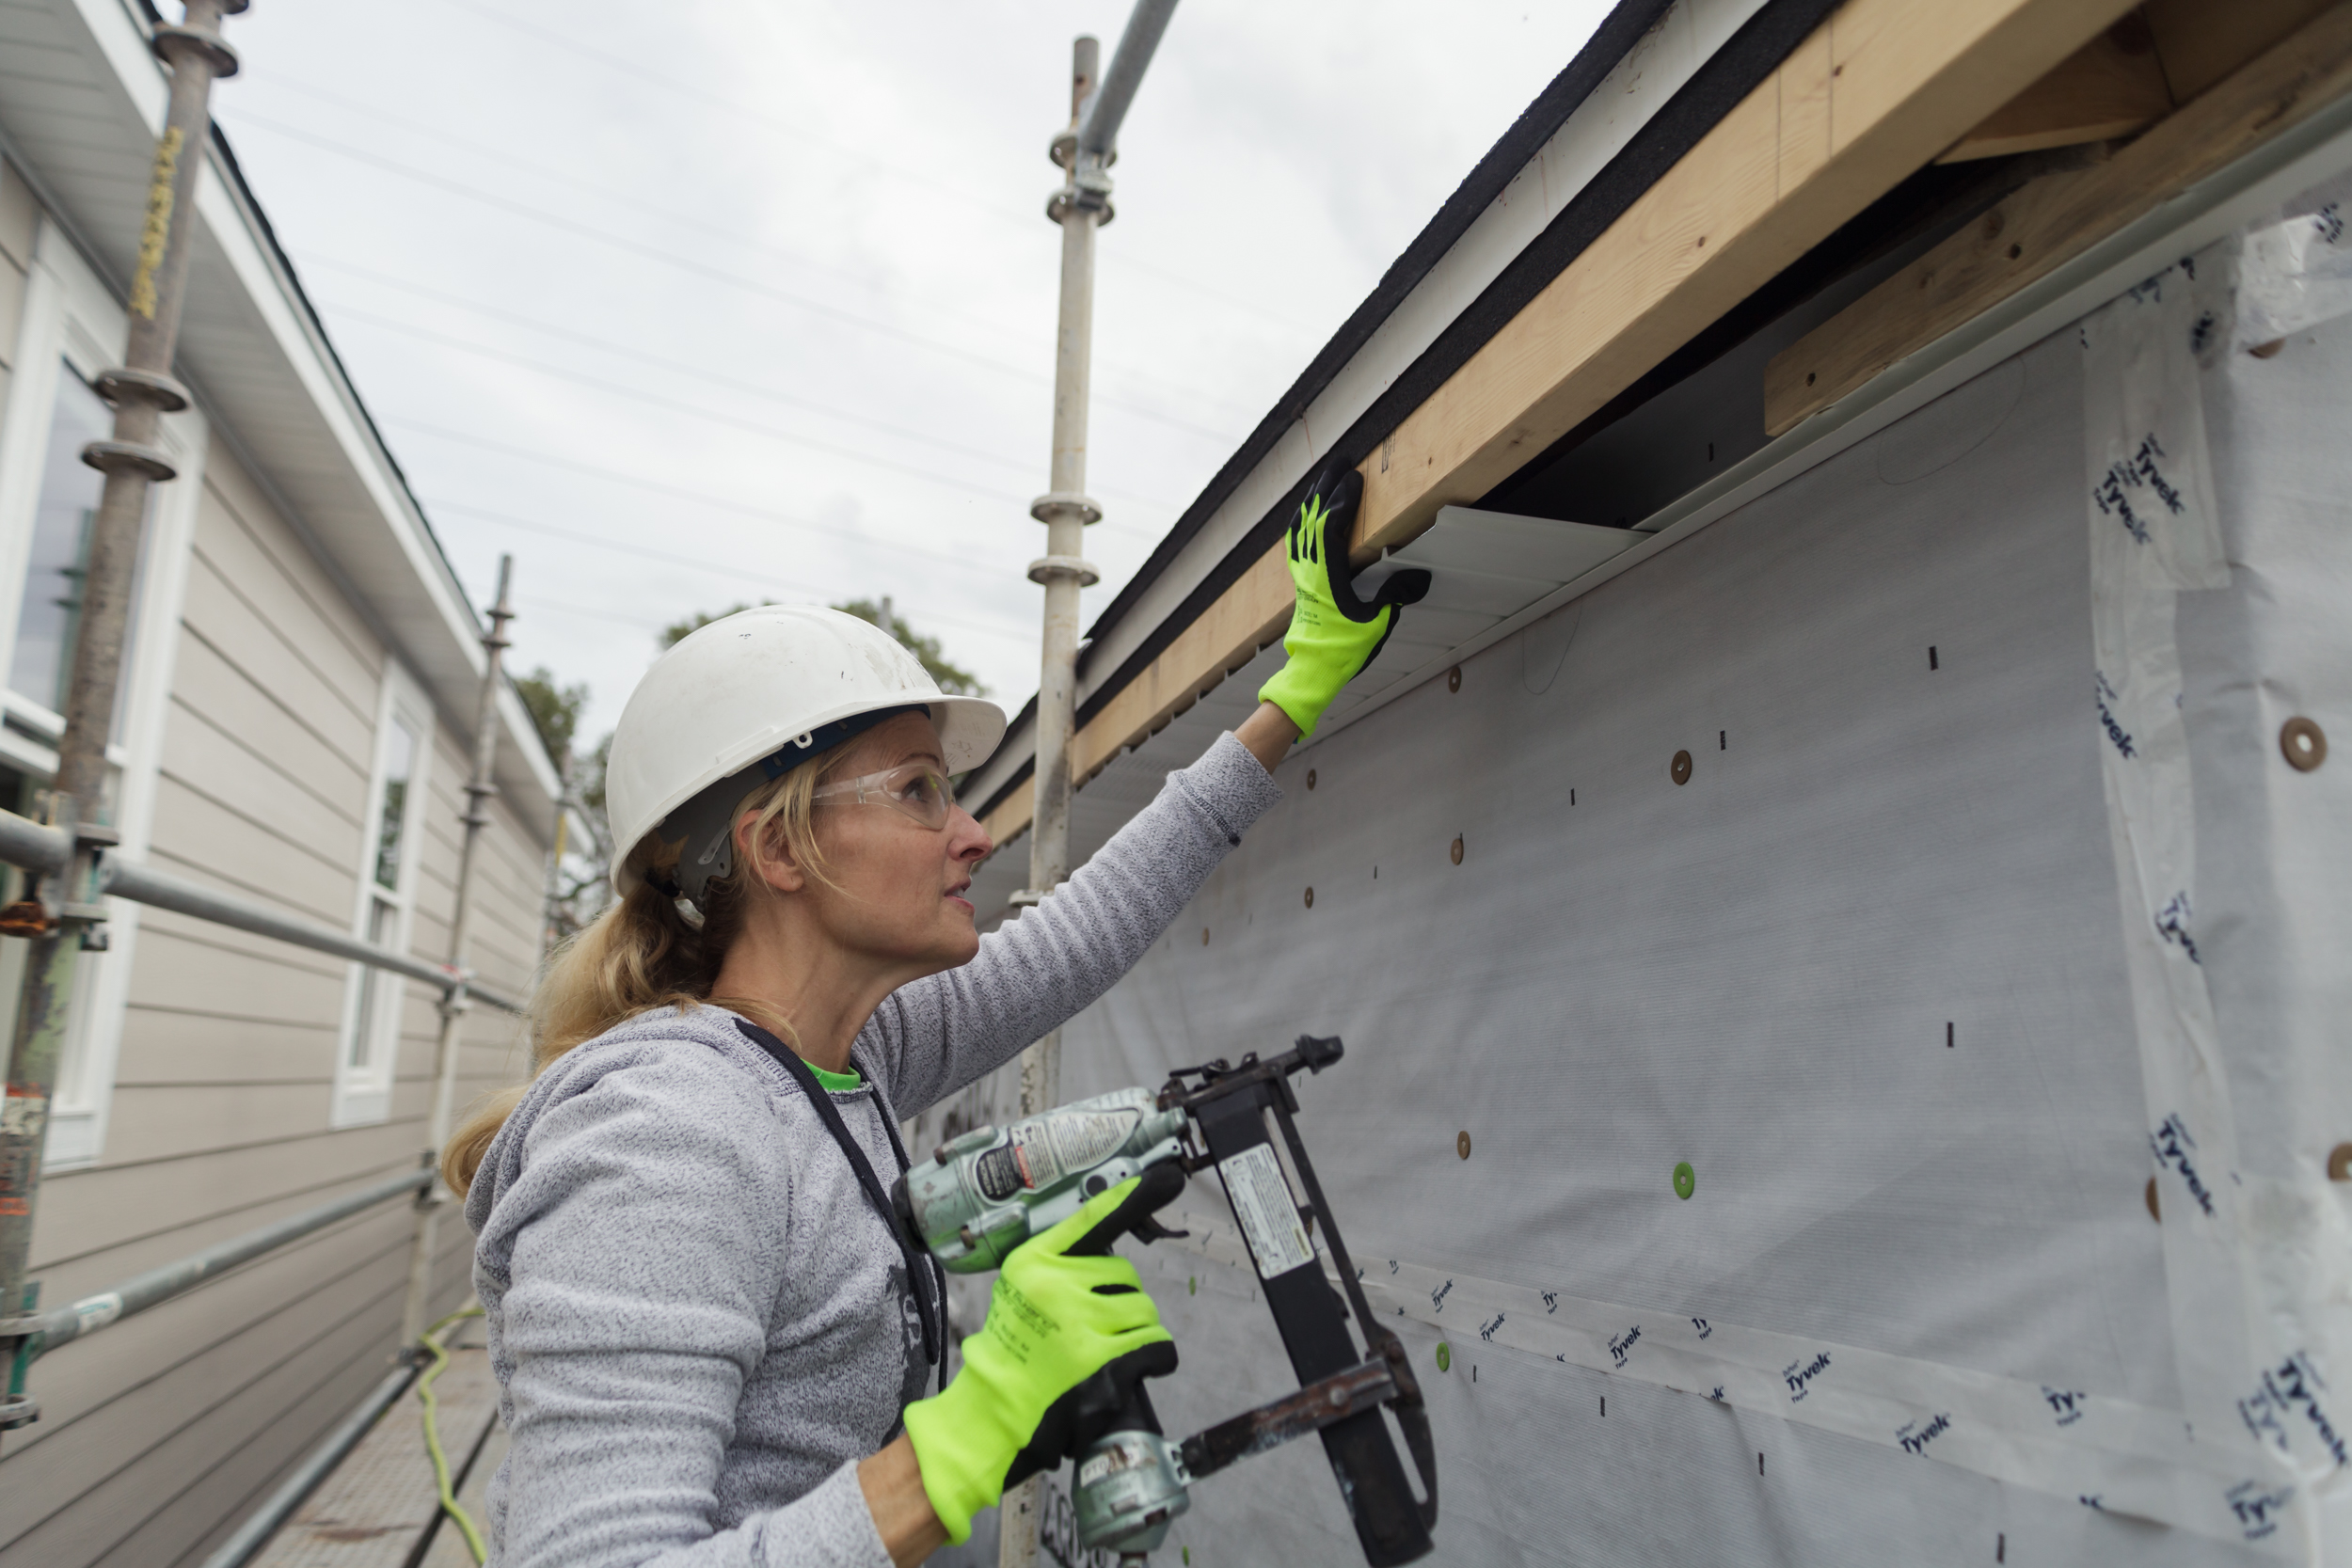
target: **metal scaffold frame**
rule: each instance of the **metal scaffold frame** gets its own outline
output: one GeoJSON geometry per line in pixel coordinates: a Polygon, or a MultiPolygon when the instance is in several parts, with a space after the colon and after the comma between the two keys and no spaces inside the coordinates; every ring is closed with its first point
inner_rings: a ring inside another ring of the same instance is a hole
{"type": "Polygon", "coordinates": [[[43,794],[42,821],[0,811],[0,860],[27,873],[27,896],[0,911],[0,933],[30,938],[31,947],[8,1050],[6,1099],[0,1101],[0,1352],[9,1370],[0,1432],[38,1420],[40,1404],[24,1388],[29,1366],[42,1354],[187,1293],[228,1271],[406,1196],[416,1213],[398,1367],[237,1532],[246,1550],[278,1524],[415,1375],[440,1212],[451,1202],[435,1171],[454,1114],[461,1024],[474,1001],[521,1016],[527,1003],[479,982],[466,966],[481,833],[489,823],[511,599],[512,557],[502,557],[487,632],[446,959],[432,961],[119,856],[109,810],[105,746],[120,675],[130,601],[151,486],[178,477],[156,439],[161,415],[188,407],[191,396],[171,374],[192,245],[196,183],[209,144],[211,83],[236,72],[238,56],[218,36],[221,16],[246,11],[250,0],[188,0],[183,24],[155,24],[151,48],[169,69],[169,109],[157,143],[135,274],[130,288],[127,362],[98,376],[97,388],[117,410],[111,438],[87,445],[82,461],[107,476],[93,525],[54,787],[43,794]],[[417,1164],[52,1310],[38,1311],[38,1283],[26,1280],[52,1089],[70,1024],[80,955],[107,948],[105,898],[122,898],[289,943],[436,988],[441,1015],[427,1144],[417,1164]]]}
{"type": "MultiPolygon", "coordinates": [[[[1072,741],[1074,735],[1080,589],[1099,582],[1100,572],[1082,557],[1084,528],[1102,519],[1102,506],[1086,494],[1096,233],[1114,214],[1109,166],[1116,159],[1116,137],[1172,13],[1177,0],[1136,0],[1107,71],[1098,80],[1099,42],[1082,35],[1073,43],[1071,125],[1050,144],[1049,156],[1065,170],[1065,183],[1048,198],[1046,216],[1062,230],[1049,492],[1034,500],[1030,514],[1047,528],[1047,553],[1030,564],[1026,576],[1043,588],[1040,685],[1036,711],[1029,885],[1011,896],[1015,907],[1033,906],[1068,877],[1072,741]]],[[[1001,1568],[1029,1568],[1037,1561],[1039,1478],[1009,1492],[1000,1507],[1001,1568]]],[[[1020,1061],[1020,1114],[1036,1115],[1058,1102],[1059,1028],[1025,1049],[1020,1061]]]]}

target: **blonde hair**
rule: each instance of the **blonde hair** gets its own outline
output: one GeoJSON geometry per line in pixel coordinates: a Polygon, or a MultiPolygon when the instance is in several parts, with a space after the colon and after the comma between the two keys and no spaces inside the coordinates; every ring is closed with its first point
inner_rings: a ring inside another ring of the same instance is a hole
{"type": "MultiPolygon", "coordinates": [[[[759,814],[744,836],[752,852],[737,855],[727,875],[708,881],[700,905],[700,926],[689,922],[673,896],[644,880],[551,954],[532,1003],[533,1079],[566,1053],[637,1015],[668,1006],[689,1009],[707,1002],[746,1015],[789,1041],[794,1037],[788,1018],[755,999],[711,994],[726,951],[741,929],[748,902],[769,892],[761,873],[779,843],[814,879],[831,887],[814,832],[814,790],[855,743],[854,738],[746,793],[733,815],[755,808],[759,814]]],[[[452,1191],[464,1195],[500,1129],[527,1092],[527,1084],[500,1091],[478,1103],[441,1152],[440,1172],[452,1191]]],[[[645,868],[659,874],[666,862],[645,868]]]]}

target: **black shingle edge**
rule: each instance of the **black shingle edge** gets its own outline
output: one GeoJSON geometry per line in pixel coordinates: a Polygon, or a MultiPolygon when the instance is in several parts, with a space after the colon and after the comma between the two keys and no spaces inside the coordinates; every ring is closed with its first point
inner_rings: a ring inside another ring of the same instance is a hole
{"type": "MultiPolygon", "coordinates": [[[[1782,63],[1840,0],[1769,0],[1692,78],[1334,444],[1331,454],[1359,462],[1517,314],[1782,63]]],[[[1089,630],[1092,638],[1115,624],[1398,304],[1665,10],[1662,0],[1623,0],[1586,46],[1513,126],[1384,277],[1381,283],[1179,520],[1141,570],[1089,630]]],[[[1077,724],[1089,722],[1271,546],[1306,488],[1302,478],[1077,709],[1077,724]]],[[[1032,776],[1034,754],[973,811],[982,816],[1032,776]]],[[[1035,715],[1034,696],[1013,721],[1016,727],[1035,715]]]]}

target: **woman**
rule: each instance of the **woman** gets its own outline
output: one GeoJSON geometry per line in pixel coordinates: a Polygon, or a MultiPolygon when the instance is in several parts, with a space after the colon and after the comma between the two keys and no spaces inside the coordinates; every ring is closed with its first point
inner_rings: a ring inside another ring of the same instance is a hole
{"type": "Polygon", "coordinates": [[[895,1124],[993,1069],[1104,992],[1152,945],[1246,828],[1279,798],[1269,770],[1372,655],[1427,577],[1399,574],[1370,605],[1355,597],[1343,546],[1361,481],[1336,466],[1312,487],[1289,535],[1298,602],[1280,671],[1251,718],[1220,739],[1050,898],[983,940],[963,894],[991,840],[951,796],[946,779],[983,761],[1006,727],[993,704],[942,695],[916,661],[882,632],[834,610],[778,607],[744,611],[695,631],[648,671],[616,727],[608,778],[620,900],[555,958],[536,998],[536,1081],[481,1113],[453,1139],[442,1167],[478,1237],[475,1271],[511,1449],[489,1490],[492,1558],[513,1568],[916,1563],[944,1542],[962,1540],[1056,1399],[1115,1357],[1168,1336],[1125,1259],[1061,1255],[1124,1188],[1014,1254],[952,1383],[925,1399],[946,1357],[940,1276],[890,1219],[886,1186],[907,1164],[895,1124]]]}

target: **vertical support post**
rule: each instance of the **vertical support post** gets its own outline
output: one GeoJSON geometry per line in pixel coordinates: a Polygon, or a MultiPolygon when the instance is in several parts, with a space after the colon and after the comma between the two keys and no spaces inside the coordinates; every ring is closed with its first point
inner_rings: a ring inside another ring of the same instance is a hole
{"type": "MultiPolygon", "coordinates": [[[[1068,179],[1047,210],[1062,230],[1050,492],[1034,501],[1031,514],[1047,527],[1047,555],[1031,564],[1028,576],[1044,588],[1040,692],[1037,705],[1029,889],[1036,898],[1046,896],[1069,873],[1068,831],[1080,588],[1100,578],[1083,558],[1083,529],[1102,516],[1100,506],[1085,495],[1095,243],[1097,226],[1109,213],[1107,177],[1091,192],[1079,183],[1085,170],[1075,150],[1075,128],[1094,87],[1100,48],[1092,37],[1080,37],[1073,47],[1072,131],[1054,144],[1057,154],[1067,148],[1068,179]]],[[[1057,1030],[1024,1052],[1022,1114],[1035,1114],[1057,1102],[1058,1037],[1057,1030]]]]}
{"type": "MultiPolygon", "coordinates": [[[[157,443],[161,416],[188,406],[188,393],[171,375],[192,249],[196,188],[209,146],[211,85],[239,69],[237,55],[218,36],[219,18],[246,10],[250,0],[188,0],[183,24],[155,25],[151,45],[171,71],[167,119],[156,147],[136,266],[129,294],[126,364],[100,374],[96,388],[116,409],[111,438],[87,444],[81,459],[106,476],[90,537],[48,819],[75,834],[75,851],[63,872],[41,879],[25,982],[13,1025],[4,1107],[0,1105],[0,1302],[16,1303],[23,1297],[49,1108],[82,951],[105,947],[104,907],[95,895],[98,852],[113,843],[107,755],[142,531],[151,485],[176,478],[176,467],[157,443]]],[[[12,1391],[0,1413],[0,1430],[30,1421],[38,1410],[27,1396],[12,1391]]],[[[24,1335],[0,1323],[0,1351],[12,1356],[24,1335]]]]}
{"type": "MultiPolygon", "coordinates": [[[[469,1009],[465,982],[474,879],[480,836],[488,823],[485,803],[498,793],[494,781],[499,724],[497,696],[503,677],[502,656],[509,643],[504,627],[514,617],[510,596],[513,558],[501,556],[497,597],[489,612],[489,627],[482,640],[485,658],[478,709],[471,775],[466,787],[467,807],[454,888],[447,966],[458,975],[442,998],[433,1097],[424,1159],[428,1167],[436,1162],[453,1129],[463,1020],[469,1009]]],[[[402,1322],[402,1345],[411,1351],[425,1333],[439,1217],[452,1196],[437,1180],[420,1193],[416,1207],[408,1279],[402,1322]]]]}
{"type": "MultiPolygon", "coordinates": [[[[1032,515],[1047,528],[1047,554],[1030,565],[1027,576],[1044,588],[1040,686],[1036,712],[1029,885],[1017,901],[1032,904],[1047,895],[1069,873],[1069,813],[1080,589],[1100,578],[1083,559],[1083,529],[1102,516],[1100,506],[1085,495],[1096,228],[1110,215],[1108,177],[1092,170],[1100,189],[1084,188],[1076,132],[1099,80],[1099,42],[1082,34],[1073,42],[1070,127],[1053,142],[1049,154],[1067,171],[1064,185],[1048,202],[1047,216],[1061,226],[1062,237],[1049,492],[1033,502],[1032,515]]],[[[999,1568],[1032,1568],[1037,1560],[1041,1478],[1034,1477],[1003,1495],[999,1517],[999,1568]]],[[[1025,1117],[1058,1102],[1059,1028],[1024,1049],[1020,1060],[1020,1111],[1025,1117]]]]}

